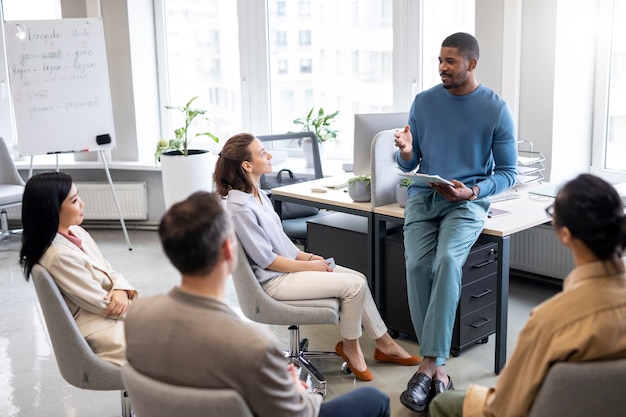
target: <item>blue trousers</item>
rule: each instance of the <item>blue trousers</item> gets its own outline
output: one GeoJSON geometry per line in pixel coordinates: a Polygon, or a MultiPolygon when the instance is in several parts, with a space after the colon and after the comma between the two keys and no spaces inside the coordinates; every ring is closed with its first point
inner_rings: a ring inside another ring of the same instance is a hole
{"type": "Polygon", "coordinates": [[[472,247],[482,231],[490,203],[486,198],[473,201],[449,202],[434,191],[420,193],[410,198],[405,208],[404,240],[405,250],[408,300],[412,321],[420,346],[421,356],[437,358],[437,366],[444,365],[449,355],[456,310],[461,288],[462,268],[472,247]]]}
{"type": "Polygon", "coordinates": [[[346,393],[326,402],[322,403],[319,415],[319,417],[343,417],[347,416],[354,417],[390,417],[390,404],[389,397],[384,393],[378,389],[373,387],[362,387],[346,393]]]}

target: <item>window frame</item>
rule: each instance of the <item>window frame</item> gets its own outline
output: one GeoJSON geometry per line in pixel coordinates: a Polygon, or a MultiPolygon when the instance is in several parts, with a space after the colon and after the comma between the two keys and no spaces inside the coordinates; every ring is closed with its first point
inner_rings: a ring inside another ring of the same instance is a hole
{"type": "Polygon", "coordinates": [[[593,128],[591,144],[592,148],[592,161],[590,172],[612,183],[619,183],[626,182],[626,167],[621,171],[605,168],[605,164],[607,148],[608,120],[612,47],[613,9],[615,0],[599,0],[596,55],[596,78],[595,83],[594,106],[593,128]]]}

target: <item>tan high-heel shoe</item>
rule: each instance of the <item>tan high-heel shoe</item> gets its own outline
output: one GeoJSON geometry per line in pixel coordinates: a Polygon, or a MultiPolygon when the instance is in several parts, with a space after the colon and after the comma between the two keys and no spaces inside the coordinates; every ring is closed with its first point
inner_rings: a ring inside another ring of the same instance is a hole
{"type": "Polygon", "coordinates": [[[373,380],[373,376],[370,370],[366,366],[366,369],[362,371],[359,371],[354,368],[347,357],[343,351],[343,341],[339,341],[336,345],[335,348],[336,353],[345,361],[350,368],[351,371],[357,379],[365,381],[369,381],[373,380]]]}

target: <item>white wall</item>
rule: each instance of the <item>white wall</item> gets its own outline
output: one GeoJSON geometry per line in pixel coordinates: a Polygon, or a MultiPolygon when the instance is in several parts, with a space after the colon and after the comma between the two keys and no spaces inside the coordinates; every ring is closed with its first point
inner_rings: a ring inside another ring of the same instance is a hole
{"type": "Polygon", "coordinates": [[[517,127],[519,119],[521,43],[522,17],[522,0],[480,0],[476,2],[475,25],[475,34],[480,46],[481,54],[476,71],[477,80],[492,89],[506,101],[512,113],[517,127]]]}
{"type": "Polygon", "coordinates": [[[595,53],[595,20],[597,4],[596,0],[525,0],[523,4],[519,137],[533,142],[535,150],[540,151],[546,156],[546,179],[555,183],[560,183],[580,173],[589,171],[591,159],[593,93],[595,53]]]}
{"type": "Polygon", "coordinates": [[[554,56],[555,64],[554,89],[554,111],[551,154],[551,169],[550,178],[552,182],[559,183],[572,178],[582,172],[589,172],[591,164],[591,157],[593,125],[594,76],[595,71],[596,23],[595,17],[598,12],[598,3],[593,0],[559,0],[558,5],[556,26],[557,30],[556,47],[554,56]]]}

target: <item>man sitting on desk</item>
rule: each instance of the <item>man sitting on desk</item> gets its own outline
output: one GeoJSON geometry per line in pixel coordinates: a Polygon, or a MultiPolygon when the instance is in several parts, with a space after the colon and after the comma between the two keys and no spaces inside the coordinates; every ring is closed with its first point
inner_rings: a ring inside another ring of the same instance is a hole
{"type": "Polygon", "coordinates": [[[503,191],[514,185],[517,171],[517,150],[513,120],[505,102],[490,89],[478,83],[474,75],[479,56],[479,48],[475,37],[465,33],[456,33],[443,40],[439,57],[439,67],[442,83],[417,95],[409,112],[409,124],[401,131],[396,133],[395,145],[400,149],[395,157],[399,166],[405,173],[419,167],[419,173],[438,175],[451,181],[453,185],[433,183],[428,186],[413,185],[408,188],[409,198],[405,208],[404,237],[408,298],[411,317],[424,359],[418,371],[410,380],[400,399],[407,408],[419,412],[423,411],[434,396],[453,387],[451,380],[443,369],[450,350],[456,309],[460,295],[462,268],[473,245],[482,231],[490,202],[486,197],[503,191]]]}

